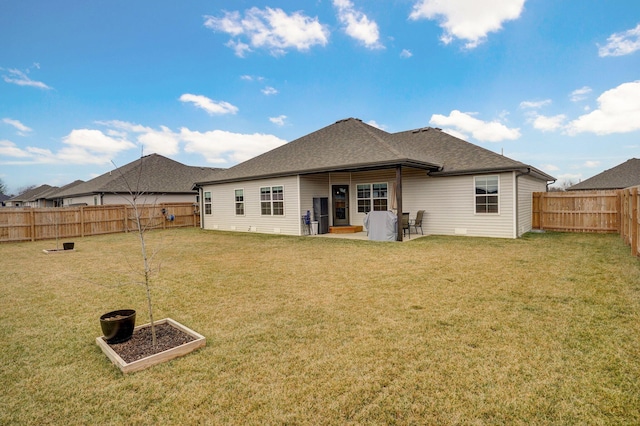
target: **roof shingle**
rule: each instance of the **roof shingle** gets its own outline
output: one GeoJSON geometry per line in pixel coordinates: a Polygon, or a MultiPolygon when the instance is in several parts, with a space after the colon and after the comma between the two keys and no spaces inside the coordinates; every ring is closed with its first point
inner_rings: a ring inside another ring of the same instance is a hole
{"type": "Polygon", "coordinates": [[[364,123],[358,119],[349,118],[335,123],[223,171],[207,181],[198,182],[200,184],[312,173],[334,171],[360,170],[404,165],[428,170],[434,175],[459,174],[476,171],[521,170],[532,169],[543,179],[554,180],[554,178],[532,167],[459,139],[437,129],[427,128],[396,133],[392,134],[364,123]]]}
{"type": "Polygon", "coordinates": [[[582,190],[599,190],[622,189],[634,186],[640,185],[640,159],[632,158],[621,164],[610,169],[604,171],[594,176],[568,188],[569,191],[582,190]]]}

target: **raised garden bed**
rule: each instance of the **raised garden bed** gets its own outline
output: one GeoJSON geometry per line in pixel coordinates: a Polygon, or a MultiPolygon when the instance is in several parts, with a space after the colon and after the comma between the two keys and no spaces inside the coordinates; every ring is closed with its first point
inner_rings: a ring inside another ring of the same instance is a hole
{"type": "Polygon", "coordinates": [[[135,372],[189,353],[206,345],[206,338],[198,333],[169,318],[155,321],[158,350],[154,351],[152,344],[151,325],[147,324],[139,326],[134,329],[133,336],[127,342],[108,344],[103,336],[97,337],[96,342],[109,359],[124,373],[135,372]]]}

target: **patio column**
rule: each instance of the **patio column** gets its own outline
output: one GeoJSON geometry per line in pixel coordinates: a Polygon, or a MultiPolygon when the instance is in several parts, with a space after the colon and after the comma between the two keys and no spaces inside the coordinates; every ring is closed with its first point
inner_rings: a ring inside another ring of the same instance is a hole
{"type": "Polygon", "coordinates": [[[395,195],[396,199],[397,215],[397,232],[396,241],[403,241],[402,216],[403,209],[402,202],[402,166],[397,164],[396,169],[396,188],[395,195]]]}

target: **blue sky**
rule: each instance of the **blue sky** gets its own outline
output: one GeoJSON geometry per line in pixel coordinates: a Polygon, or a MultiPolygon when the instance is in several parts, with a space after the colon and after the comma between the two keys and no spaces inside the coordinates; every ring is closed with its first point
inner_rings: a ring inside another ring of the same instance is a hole
{"type": "Polygon", "coordinates": [[[191,1],[139,0],[134,1],[0,0],[0,177],[13,193],[28,185],[63,185],[77,179],[87,180],[153,151],[189,165],[228,167],[345,118],[356,117],[392,133],[433,125],[465,140],[539,168],[558,178],[558,182],[578,182],[640,155],[640,2],[636,0],[447,0],[427,0],[191,1]]]}

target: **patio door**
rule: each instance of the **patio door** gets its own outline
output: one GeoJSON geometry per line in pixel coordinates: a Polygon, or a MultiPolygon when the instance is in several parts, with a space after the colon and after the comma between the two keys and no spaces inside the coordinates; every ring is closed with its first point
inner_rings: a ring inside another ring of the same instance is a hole
{"type": "Polygon", "coordinates": [[[332,198],[333,205],[333,226],[345,226],[349,225],[349,189],[348,185],[332,185],[333,199],[332,198]]]}

